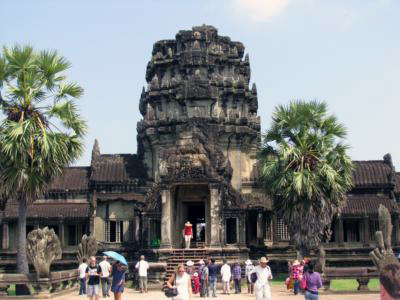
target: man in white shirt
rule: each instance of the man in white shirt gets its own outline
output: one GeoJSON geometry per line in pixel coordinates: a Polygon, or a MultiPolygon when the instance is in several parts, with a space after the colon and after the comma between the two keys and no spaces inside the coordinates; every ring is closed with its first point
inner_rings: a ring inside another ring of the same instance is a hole
{"type": "Polygon", "coordinates": [[[270,268],[267,264],[269,260],[265,257],[261,257],[259,264],[251,273],[256,273],[257,275],[257,280],[255,284],[255,286],[256,300],[271,300],[271,291],[270,287],[269,282],[272,278],[272,273],[270,268]]]}
{"type": "Polygon", "coordinates": [[[99,265],[101,269],[102,273],[101,280],[102,289],[103,297],[110,297],[109,292],[111,286],[110,285],[110,278],[111,266],[109,262],[107,261],[108,257],[107,256],[103,256],[103,260],[99,265]]]}
{"type": "Polygon", "coordinates": [[[83,295],[86,294],[86,270],[88,266],[86,263],[86,258],[83,258],[82,262],[79,266],[78,268],[78,272],[80,280],[80,284],[79,295],[83,295]]]}
{"type": "Polygon", "coordinates": [[[141,293],[146,292],[147,294],[147,272],[149,268],[149,265],[147,261],[145,261],[145,259],[144,255],[141,255],[140,257],[140,261],[136,264],[135,268],[138,270],[139,278],[139,288],[141,293]]]}
{"type": "Polygon", "coordinates": [[[227,263],[225,259],[223,262],[224,263],[222,267],[220,272],[221,274],[223,285],[223,293],[229,295],[230,293],[230,285],[231,273],[231,269],[229,265],[227,263]]]}

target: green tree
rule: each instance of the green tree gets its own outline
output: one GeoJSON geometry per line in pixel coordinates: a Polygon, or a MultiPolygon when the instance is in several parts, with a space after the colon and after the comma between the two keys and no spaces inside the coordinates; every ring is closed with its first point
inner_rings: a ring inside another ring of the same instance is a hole
{"type": "Polygon", "coordinates": [[[0,123],[0,192],[8,198],[19,202],[17,267],[18,273],[29,273],[26,251],[26,227],[27,205],[33,202],[41,195],[53,178],[61,174],[63,168],[79,157],[83,151],[83,136],[86,130],[86,125],[79,115],[74,100],[82,96],[83,90],[78,84],[66,81],[66,70],[70,67],[70,63],[55,51],[45,51],[35,52],[32,47],[17,45],[11,48],[4,47],[3,52],[0,56],[0,107],[3,114],[0,123]]]}
{"type": "Polygon", "coordinates": [[[281,105],[277,106],[273,114],[271,128],[264,134],[260,154],[261,172],[261,179],[266,193],[273,199],[275,211],[287,226],[290,237],[302,257],[307,254],[310,250],[318,247],[324,237],[330,238],[330,225],[333,217],[341,212],[346,200],[345,193],[352,187],[352,163],[350,158],[347,154],[348,147],[342,143],[346,135],[346,128],[338,122],[335,116],[327,115],[327,107],[325,103],[317,102],[293,101],[288,106],[281,105]]]}

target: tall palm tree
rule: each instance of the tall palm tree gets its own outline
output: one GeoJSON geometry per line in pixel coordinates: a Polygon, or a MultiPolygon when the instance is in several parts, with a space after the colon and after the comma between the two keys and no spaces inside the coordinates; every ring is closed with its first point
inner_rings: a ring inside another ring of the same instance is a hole
{"type": "Polygon", "coordinates": [[[272,124],[263,137],[262,148],[260,152],[261,172],[261,179],[266,193],[272,197],[277,215],[281,218],[287,226],[290,237],[299,252],[300,256],[304,256],[310,250],[318,247],[324,237],[330,237],[330,226],[333,216],[339,214],[345,203],[345,194],[352,186],[352,163],[350,157],[346,154],[348,147],[341,142],[346,136],[346,128],[339,123],[335,117],[327,114],[327,104],[320,102],[293,101],[287,106],[281,105],[276,107],[272,119],[272,124]]]}
{"type": "Polygon", "coordinates": [[[39,197],[53,178],[61,174],[62,168],[71,163],[80,156],[83,151],[83,143],[82,139],[86,129],[86,125],[79,115],[74,100],[82,96],[83,90],[78,84],[66,81],[66,70],[70,67],[70,63],[55,51],[45,51],[35,52],[32,47],[17,45],[11,48],[3,47],[3,53],[0,57],[0,106],[3,118],[0,122],[0,192],[8,198],[19,202],[17,267],[18,273],[29,273],[26,251],[26,228],[27,206],[39,197]]]}

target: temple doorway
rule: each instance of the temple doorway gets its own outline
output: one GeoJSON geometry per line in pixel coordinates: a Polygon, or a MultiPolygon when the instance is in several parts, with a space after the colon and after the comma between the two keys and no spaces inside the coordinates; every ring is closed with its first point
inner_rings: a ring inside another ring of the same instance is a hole
{"type": "Polygon", "coordinates": [[[210,218],[210,213],[209,208],[210,198],[209,187],[205,184],[187,184],[175,187],[174,200],[172,207],[172,242],[173,247],[178,248],[183,248],[184,244],[182,231],[186,222],[189,221],[192,225],[193,232],[192,247],[203,247],[207,245],[210,238],[210,227],[208,226],[210,218]]]}

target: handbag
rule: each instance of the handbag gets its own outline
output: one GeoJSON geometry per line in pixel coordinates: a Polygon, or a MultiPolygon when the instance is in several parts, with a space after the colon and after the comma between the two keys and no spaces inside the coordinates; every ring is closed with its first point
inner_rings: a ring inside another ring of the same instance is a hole
{"type": "Polygon", "coordinates": [[[254,283],[257,281],[257,274],[258,273],[254,272],[250,274],[250,280],[253,284],[254,283]]]}
{"type": "Polygon", "coordinates": [[[176,287],[176,278],[174,274],[174,287],[170,288],[166,288],[164,292],[166,297],[170,298],[175,297],[178,295],[178,291],[176,287]]]}

